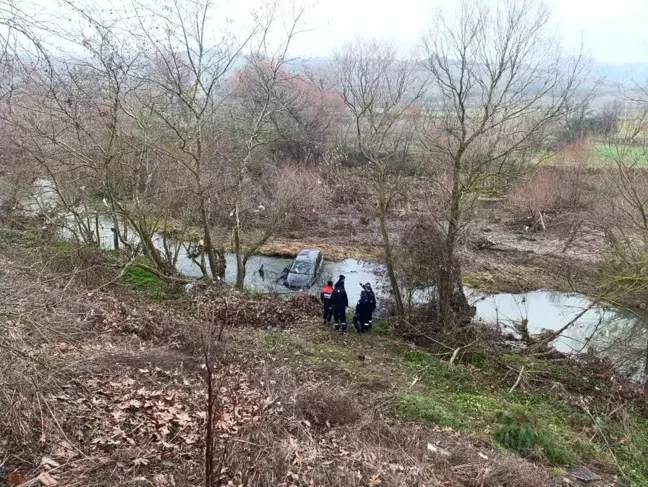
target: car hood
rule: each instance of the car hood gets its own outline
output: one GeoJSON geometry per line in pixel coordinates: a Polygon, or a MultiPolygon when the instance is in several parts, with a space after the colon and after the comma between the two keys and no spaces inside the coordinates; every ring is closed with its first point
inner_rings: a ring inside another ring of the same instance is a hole
{"type": "Polygon", "coordinates": [[[306,286],[309,284],[312,276],[307,274],[301,274],[289,273],[286,278],[286,284],[290,287],[298,288],[306,286]]]}

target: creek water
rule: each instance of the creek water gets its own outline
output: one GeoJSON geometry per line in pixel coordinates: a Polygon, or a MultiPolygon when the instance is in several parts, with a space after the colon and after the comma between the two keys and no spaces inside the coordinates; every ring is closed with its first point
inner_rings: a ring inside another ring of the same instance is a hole
{"type": "MultiPolygon", "coordinates": [[[[360,297],[361,284],[370,283],[378,295],[382,295],[386,292],[383,266],[375,263],[349,259],[338,262],[327,261],[325,254],[323,267],[315,284],[308,289],[290,290],[284,286],[280,279],[285,268],[291,265],[293,259],[259,255],[251,256],[247,264],[244,285],[247,289],[262,292],[286,293],[297,292],[318,293],[328,280],[336,281],[340,275],[344,275],[350,304],[354,305],[360,297]],[[264,277],[258,272],[263,264],[264,277]]],[[[33,184],[35,193],[23,203],[24,210],[30,214],[51,213],[57,208],[59,198],[50,180],[38,178],[33,184]]],[[[189,243],[177,242],[167,239],[167,244],[179,244],[177,263],[177,269],[184,275],[198,278],[203,276],[200,268],[189,255],[189,243]]],[[[98,227],[101,248],[114,249],[114,234],[112,230],[114,223],[107,217],[98,215],[98,227]]],[[[236,262],[234,253],[227,253],[226,258],[226,266],[225,281],[233,285],[236,280],[236,262]]],[[[73,239],[74,232],[69,229],[75,225],[73,218],[63,216],[64,222],[58,232],[60,237],[67,239],[73,239]]],[[[154,235],[153,245],[164,253],[164,239],[162,235],[154,235]]],[[[135,232],[129,229],[126,240],[132,245],[137,245],[139,240],[135,232]]]]}
{"type": "MultiPolygon", "coordinates": [[[[526,319],[529,332],[535,334],[544,330],[558,330],[587,310],[554,344],[559,351],[570,353],[578,353],[593,345],[600,349],[600,344],[610,336],[634,324],[634,319],[620,310],[609,307],[592,306],[592,302],[583,295],[542,290],[518,294],[502,293],[489,295],[466,287],[466,292],[470,302],[476,307],[476,318],[486,323],[498,326],[504,330],[514,331],[514,324],[526,319]]],[[[323,269],[313,287],[298,291],[316,294],[328,280],[336,281],[339,275],[345,276],[350,305],[354,306],[360,295],[361,283],[371,283],[379,300],[388,296],[390,290],[385,267],[381,264],[350,259],[339,262],[328,262],[325,257],[323,269]]],[[[249,259],[246,268],[245,288],[259,292],[289,293],[294,292],[284,286],[280,278],[285,268],[291,264],[293,259],[256,255],[249,259]],[[258,272],[263,264],[264,277],[258,272]]],[[[26,207],[27,211],[39,212],[56,204],[57,197],[48,180],[39,180],[35,183],[36,195],[26,207]]],[[[180,243],[177,264],[178,271],[188,276],[202,277],[200,267],[188,256],[188,244],[180,243]]],[[[112,249],[114,245],[113,224],[110,219],[98,216],[100,241],[103,248],[112,249]]],[[[234,283],[236,278],[235,254],[226,254],[227,263],[225,279],[228,283],[234,283]]],[[[413,296],[413,302],[425,302],[433,288],[416,291],[413,296]]],[[[162,235],[156,235],[153,240],[155,247],[163,252],[164,246],[162,235]]],[[[72,231],[62,228],[59,233],[62,238],[72,238],[72,231]]],[[[138,244],[135,232],[130,231],[128,240],[132,244],[138,244]]]]}
{"type": "Polygon", "coordinates": [[[561,352],[569,353],[585,351],[590,344],[601,344],[600,338],[608,338],[611,332],[634,323],[634,319],[629,313],[610,307],[596,306],[584,295],[542,290],[519,294],[502,293],[491,295],[485,295],[478,292],[471,292],[471,300],[477,308],[477,317],[485,322],[498,324],[506,329],[513,329],[514,324],[526,320],[530,334],[537,334],[544,330],[558,330],[577,319],[553,344],[561,352]]]}

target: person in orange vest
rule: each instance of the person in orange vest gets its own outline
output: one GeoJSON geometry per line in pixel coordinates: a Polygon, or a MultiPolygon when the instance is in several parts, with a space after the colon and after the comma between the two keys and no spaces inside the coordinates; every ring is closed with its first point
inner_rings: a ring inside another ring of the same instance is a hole
{"type": "Polygon", "coordinates": [[[327,285],[321,290],[320,297],[323,307],[323,324],[330,326],[333,314],[333,309],[331,305],[331,297],[334,290],[332,281],[328,281],[327,285]]]}

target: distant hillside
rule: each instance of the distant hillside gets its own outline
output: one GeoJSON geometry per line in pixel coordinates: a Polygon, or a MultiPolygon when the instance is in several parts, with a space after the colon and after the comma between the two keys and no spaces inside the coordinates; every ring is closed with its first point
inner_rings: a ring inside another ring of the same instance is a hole
{"type": "MultiPolygon", "coordinates": [[[[648,63],[642,63],[630,64],[595,62],[593,62],[590,78],[586,83],[586,87],[591,87],[596,83],[600,83],[595,97],[592,104],[593,108],[601,108],[608,103],[615,101],[620,95],[623,90],[626,93],[636,90],[635,84],[648,86],[648,63]]],[[[290,63],[292,69],[298,72],[303,70],[305,65],[313,68],[324,68],[329,61],[330,63],[330,58],[318,57],[316,58],[301,58],[290,63]]],[[[422,72],[418,75],[425,76],[422,72]]]]}

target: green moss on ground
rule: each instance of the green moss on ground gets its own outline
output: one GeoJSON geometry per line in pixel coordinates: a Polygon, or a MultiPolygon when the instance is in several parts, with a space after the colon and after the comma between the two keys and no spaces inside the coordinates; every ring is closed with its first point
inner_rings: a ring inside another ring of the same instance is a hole
{"type": "MultiPolygon", "coordinates": [[[[427,421],[440,426],[448,426],[460,431],[493,439],[500,445],[523,456],[555,465],[602,463],[611,469],[616,469],[618,463],[622,474],[637,485],[648,485],[648,420],[631,410],[626,410],[622,416],[590,413],[587,405],[566,405],[559,395],[546,392],[533,392],[509,391],[515,380],[514,374],[500,384],[494,381],[487,363],[483,369],[472,365],[447,365],[421,350],[412,350],[403,355],[404,363],[429,388],[422,394],[399,393],[396,404],[397,415],[403,419],[427,421]]],[[[512,365],[524,366],[528,371],[540,370],[558,380],[570,382],[577,378],[577,370],[573,367],[512,355],[500,357],[512,365]]]]}
{"type": "Polygon", "coordinates": [[[623,413],[596,413],[596,403],[589,406],[565,400],[561,392],[561,381],[572,386],[582,380],[577,369],[568,365],[511,354],[500,355],[496,360],[482,352],[463,356],[459,364],[451,365],[425,350],[411,346],[388,334],[358,335],[354,333],[343,336],[319,327],[298,332],[263,334],[262,346],[274,356],[284,355],[309,370],[319,370],[328,374],[337,374],[359,387],[363,384],[375,384],[378,377],[387,382],[383,387],[394,391],[394,413],[402,421],[424,422],[487,439],[496,447],[535,461],[558,467],[577,465],[592,465],[595,470],[617,472],[626,478],[630,485],[648,485],[648,420],[630,408],[623,408],[623,413]],[[516,373],[502,374],[502,361],[514,371],[523,366],[532,373],[538,371],[556,383],[556,390],[510,390],[517,377],[516,373]]]}
{"type": "Polygon", "coordinates": [[[136,267],[129,267],[124,273],[123,278],[125,282],[131,286],[134,290],[145,293],[148,297],[160,300],[177,299],[182,296],[181,290],[176,287],[164,281],[149,271],[136,267]]]}
{"type": "Polygon", "coordinates": [[[22,245],[32,243],[37,240],[36,236],[30,232],[18,230],[0,226],[0,246],[5,247],[11,245],[22,245]]]}

